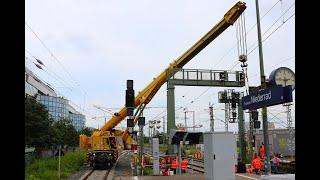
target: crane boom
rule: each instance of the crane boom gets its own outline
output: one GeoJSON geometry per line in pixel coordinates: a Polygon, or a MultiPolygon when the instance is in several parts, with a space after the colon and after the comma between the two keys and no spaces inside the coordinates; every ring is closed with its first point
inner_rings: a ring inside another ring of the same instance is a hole
{"type": "MultiPolygon", "coordinates": [[[[142,104],[148,104],[157,92],[166,81],[167,77],[173,76],[173,68],[181,68],[191,60],[195,56],[202,50],[217,37],[226,29],[235,22],[242,13],[246,8],[245,3],[239,1],[225,14],[222,20],[218,23],[206,34],[189,49],[176,60],[171,63],[168,68],[159,75],[135,97],[135,105],[136,107],[142,104]]],[[[118,113],[116,117],[115,115],[99,130],[104,131],[109,131],[117,125],[127,116],[127,110],[124,106],[118,113]]],[[[125,132],[123,136],[125,140],[128,134],[125,132]]]]}

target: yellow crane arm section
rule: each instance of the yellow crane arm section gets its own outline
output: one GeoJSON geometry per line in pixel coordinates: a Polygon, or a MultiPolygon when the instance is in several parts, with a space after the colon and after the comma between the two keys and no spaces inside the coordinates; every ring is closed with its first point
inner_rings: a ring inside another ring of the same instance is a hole
{"type": "MultiPolygon", "coordinates": [[[[140,92],[138,94],[135,98],[135,105],[136,107],[142,104],[148,104],[160,88],[166,81],[166,77],[171,77],[173,74],[173,68],[181,68],[191,60],[195,56],[217,37],[226,29],[235,22],[242,13],[246,8],[246,4],[240,1],[234,5],[224,16],[222,20],[217,24],[206,34],[197,42],[189,49],[176,60],[170,64],[168,68],[164,71],[157,77],[144,89],[140,92]]],[[[119,111],[117,116],[113,116],[101,129],[101,131],[108,131],[120,123],[127,115],[127,111],[125,107],[124,107],[119,111]]],[[[124,141],[128,135],[125,131],[124,136],[124,141]]]]}

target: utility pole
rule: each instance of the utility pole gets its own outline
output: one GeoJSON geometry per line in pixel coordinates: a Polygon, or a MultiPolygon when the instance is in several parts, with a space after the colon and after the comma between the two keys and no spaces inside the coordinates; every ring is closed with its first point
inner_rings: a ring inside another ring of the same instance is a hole
{"type": "Polygon", "coordinates": [[[139,128],[139,135],[140,133],[139,142],[139,150],[138,152],[139,164],[140,162],[139,167],[140,167],[139,170],[140,170],[139,173],[140,175],[142,172],[142,165],[141,167],[142,162],[143,148],[143,126],[140,125],[139,128]]]}
{"type": "MultiPolygon", "coordinates": [[[[266,88],[266,84],[264,72],[263,55],[262,48],[262,44],[261,31],[260,22],[259,7],[258,0],[255,0],[256,4],[257,25],[258,38],[259,52],[259,58],[260,70],[261,86],[264,90],[266,88]]],[[[262,109],[263,123],[264,145],[265,143],[265,171],[267,175],[270,174],[270,165],[269,148],[268,129],[267,111],[267,107],[265,105],[262,109]]]]}
{"type": "Polygon", "coordinates": [[[183,112],[185,113],[185,127],[187,130],[187,119],[186,121],[187,117],[186,118],[187,111],[183,112]]]}
{"type": "Polygon", "coordinates": [[[289,145],[289,150],[291,154],[291,158],[293,161],[293,156],[294,142],[293,137],[294,137],[292,124],[291,113],[291,105],[292,105],[291,103],[288,103],[283,105],[284,106],[288,109],[286,110],[287,116],[287,128],[289,131],[289,133],[290,143],[288,143],[289,145]]]}
{"type": "Polygon", "coordinates": [[[225,103],[225,131],[228,132],[228,128],[229,114],[229,103],[225,103]]]}
{"type": "Polygon", "coordinates": [[[193,132],[195,132],[195,111],[191,111],[193,112],[193,132]]]}
{"type": "Polygon", "coordinates": [[[209,103],[210,117],[210,132],[214,132],[214,124],[213,109],[213,105],[212,107],[213,103],[212,105],[209,103]]]}
{"type": "Polygon", "coordinates": [[[246,158],[246,153],[247,155],[246,147],[245,134],[244,121],[245,123],[244,117],[244,113],[242,107],[242,103],[241,99],[239,99],[238,106],[238,127],[240,147],[241,151],[240,149],[240,156],[243,162],[246,158]]]}
{"type": "Polygon", "coordinates": [[[254,157],[253,156],[253,146],[254,148],[253,141],[253,123],[251,111],[249,111],[249,144],[248,142],[249,146],[249,150],[250,158],[254,157]]]}
{"type": "Polygon", "coordinates": [[[165,126],[165,116],[163,116],[163,144],[165,144],[166,139],[165,126]]]}

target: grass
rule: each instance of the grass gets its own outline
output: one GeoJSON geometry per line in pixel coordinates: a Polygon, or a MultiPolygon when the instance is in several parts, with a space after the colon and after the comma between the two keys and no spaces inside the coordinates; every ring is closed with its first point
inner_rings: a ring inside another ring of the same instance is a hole
{"type": "MultiPolygon", "coordinates": [[[[26,165],[25,170],[25,179],[28,180],[39,180],[46,179],[51,180],[59,179],[58,176],[58,158],[56,157],[50,157],[52,158],[39,159],[35,160],[32,164],[28,165],[26,165]]],[[[70,175],[75,172],[80,170],[81,167],[85,162],[86,151],[77,151],[75,152],[69,152],[62,156],[60,160],[60,175],[61,179],[65,179],[70,175]]]]}
{"type": "Polygon", "coordinates": [[[153,169],[149,167],[147,167],[143,169],[143,174],[144,176],[148,176],[153,174],[153,169]]]}
{"type": "Polygon", "coordinates": [[[159,151],[164,152],[166,152],[168,148],[167,149],[167,144],[159,144],[159,151]]]}
{"type": "MultiPolygon", "coordinates": [[[[166,152],[167,148],[167,144],[159,144],[159,151],[164,152],[166,152]]],[[[150,144],[146,143],[142,146],[149,148],[150,148],[150,144]]]]}

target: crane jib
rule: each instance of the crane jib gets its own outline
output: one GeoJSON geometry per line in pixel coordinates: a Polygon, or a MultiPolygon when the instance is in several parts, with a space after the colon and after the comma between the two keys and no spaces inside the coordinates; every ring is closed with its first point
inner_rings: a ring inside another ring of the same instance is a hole
{"type": "MultiPolygon", "coordinates": [[[[215,26],[198,41],[189,49],[173,62],[169,66],[165,71],[164,71],[157,77],[145,88],[135,97],[135,105],[138,106],[142,104],[146,104],[150,102],[153,97],[161,87],[166,81],[168,77],[174,76],[173,68],[182,68],[186,64],[201,51],[225,30],[237,20],[242,13],[246,8],[246,4],[240,1],[234,5],[215,26]]],[[[117,116],[113,116],[101,129],[101,131],[109,131],[121,122],[126,116],[127,109],[124,107],[118,112],[117,116]]],[[[122,137],[128,137],[127,135],[122,137]]]]}

